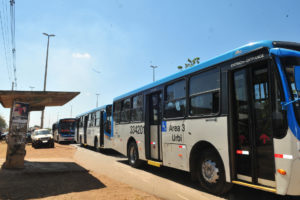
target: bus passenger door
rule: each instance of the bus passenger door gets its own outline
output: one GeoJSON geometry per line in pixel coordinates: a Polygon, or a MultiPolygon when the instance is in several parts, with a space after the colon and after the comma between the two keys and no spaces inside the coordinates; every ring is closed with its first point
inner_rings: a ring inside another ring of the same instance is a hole
{"type": "Polygon", "coordinates": [[[83,126],[84,133],[83,131],[84,135],[84,144],[87,144],[87,133],[88,119],[89,115],[86,115],[84,118],[84,128],[83,126]]]}
{"type": "Polygon", "coordinates": [[[148,108],[148,113],[147,111],[148,118],[147,122],[149,123],[148,129],[149,136],[149,140],[145,140],[151,144],[147,145],[150,149],[150,159],[156,160],[160,161],[162,156],[161,153],[161,105],[162,93],[160,92],[149,94],[147,99],[148,103],[147,102],[148,108]]]}
{"type": "Polygon", "coordinates": [[[104,126],[106,119],[106,117],[104,111],[101,111],[100,114],[100,147],[103,147],[104,143],[104,126]]]}
{"type": "Polygon", "coordinates": [[[271,98],[271,88],[268,62],[261,62],[232,72],[231,86],[232,114],[232,128],[233,136],[231,141],[234,146],[232,150],[233,160],[235,172],[235,180],[257,185],[267,186],[272,188],[276,187],[275,182],[275,169],[273,143],[272,115],[271,98]]]}

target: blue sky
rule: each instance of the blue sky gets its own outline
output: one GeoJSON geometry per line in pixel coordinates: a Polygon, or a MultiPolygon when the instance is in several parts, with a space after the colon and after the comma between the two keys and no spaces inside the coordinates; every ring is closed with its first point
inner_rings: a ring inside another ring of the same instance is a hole
{"type": "MultiPolygon", "coordinates": [[[[200,57],[200,61],[206,60],[247,43],[260,40],[279,40],[300,42],[300,0],[288,0],[284,1],[268,0],[263,1],[255,0],[250,1],[230,0],[219,1],[181,0],[126,0],[88,0],[84,1],[58,0],[47,1],[29,0],[24,1],[16,0],[15,8],[16,28],[16,59],[18,85],[17,90],[30,90],[29,86],[34,86],[34,90],[42,90],[43,86],[47,38],[42,33],[52,33],[57,36],[50,39],[49,61],[48,66],[47,91],[81,91],[80,95],[64,106],[47,108],[45,112],[45,127],[49,126],[59,118],[70,117],[72,108],[73,117],[96,106],[96,93],[100,93],[99,100],[99,105],[111,103],[113,98],[151,82],[152,78],[152,70],[149,65],[157,65],[156,78],[159,79],[177,72],[177,66],[185,63],[188,58],[200,57]]],[[[9,72],[4,61],[3,43],[0,39],[0,90],[8,90],[12,87],[8,77],[9,72]]],[[[32,112],[29,125],[40,124],[40,112],[32,112]]],[[[8,120],[10,110],[0,107],[0,113],[8,120]]],[[[8,4],[9,0],[0,0],[1,5],[8,4]]]]}

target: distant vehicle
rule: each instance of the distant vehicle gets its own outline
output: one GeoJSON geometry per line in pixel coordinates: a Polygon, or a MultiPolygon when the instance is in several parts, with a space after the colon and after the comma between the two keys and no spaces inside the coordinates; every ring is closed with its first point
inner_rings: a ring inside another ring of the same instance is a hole
{"type": "Polygon", "coordinates": [[[111,141],[112,135],[111,125],[112,123],[112,117],[111,115],[112,105],[105,105],[100,107],[99,107],[89,111],[77,116],[77,123],[75,135],[76,135],[75,138],[77,142],[78,143],[86,145],[91,146],[97,149],[100,148],[112,148],[112,139],[111,141]]]}
{"type": "Polygon", "coordinates": [[[7,143],[8,139],[8,132],[5,132],[1,134],[0,139],[1,140],[5,140],[7,143]]]}
{"type": "Polygon", "coordinates": [[[0,135],[0,140],[5,140],[6,134],[6,132],[2,133],[0,135]]]}
{"type": "Polygon", "coordinates": [[[54,142],[53,137],[49,130],[47,129],[38,129],[40,130],[35,130],[33,134],[31,135],[32,143],[32,147],[36,148],[40,146],[47,145],[52,148],[54,148],[54,142]]]}
{"type": "Polygon", "coordinates": [[[54,140],[59,143],[64,141],[73,142],[74,142],[74,136],[76,123],[76,119],[74,118],[64,118],[66,119],[61,119],[57,122],[52,125],[52,132],[54,140]]]}

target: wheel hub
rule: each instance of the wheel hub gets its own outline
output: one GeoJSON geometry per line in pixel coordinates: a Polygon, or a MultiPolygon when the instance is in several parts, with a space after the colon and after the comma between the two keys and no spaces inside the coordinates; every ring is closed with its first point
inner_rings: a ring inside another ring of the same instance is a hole
{"type": "Polygon", "coordinates": [[[216,163],[210,160],[206,160],[206,161],[202,163],[202,174],[204,179],[209,183],[216,183],[219,177],[218,173],[219,171],[220,170],[216,167],[216,163]]]}

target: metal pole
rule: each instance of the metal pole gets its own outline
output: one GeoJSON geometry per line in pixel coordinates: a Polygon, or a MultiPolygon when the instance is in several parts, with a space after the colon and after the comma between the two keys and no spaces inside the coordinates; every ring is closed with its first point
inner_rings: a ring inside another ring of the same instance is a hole
{"type": "MultiPolygon", "coordinates": [[[[11,133],[11,129],[12,121],[12,117],[13,107],[15,99],[13,97],[12,105],[10,109],[10,113],[9,124],[8,131],[10,135],[11,133]]],[[[12,92],[14,89],[14,82],[12,82],[12,92]]]]}
{"type": "Polygon", "coordinates": [[[71,106],[71,119],[72,117],[72,104],[71,106]]]}
{"type": "Polygon", "coordinates": [[[159,67],[157,66],[150,65],[152,66],[150,66],[153,70],[153,83],[155,80],[155,68],[159,67]]]}
{"type": "MultiPolygon", "coordinates": [[[[49,41],[50,37],[54,37],[56,35],[52,34],[42,33],[48,38],[47,43],[46,59],[45,70],[44,82],[44,86],[43,91],[46,91],[46,85],[47,75],[48,61],[48,57],[49,45],[49,41]]],[[[44,114],[44,109],[42,110],[41,119],[41,128],[43,128],[44,114]]]]}
{"type": "Polygon", "coordinates": [[[98,96],[101,94],[96,93],[97,98],[96,103],[96,107],[98,107],[98,96]]]}

